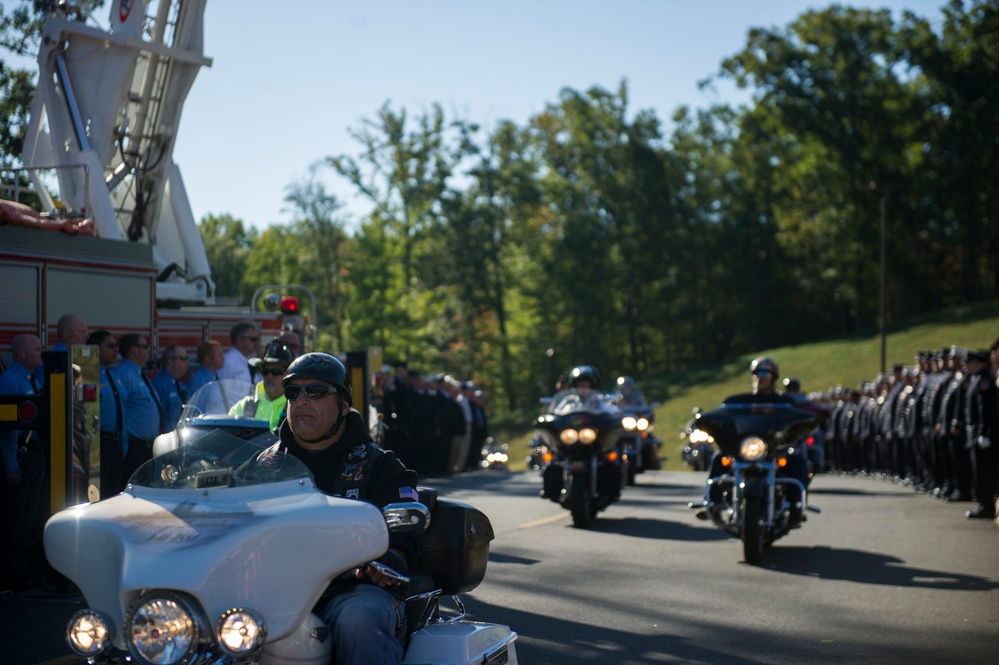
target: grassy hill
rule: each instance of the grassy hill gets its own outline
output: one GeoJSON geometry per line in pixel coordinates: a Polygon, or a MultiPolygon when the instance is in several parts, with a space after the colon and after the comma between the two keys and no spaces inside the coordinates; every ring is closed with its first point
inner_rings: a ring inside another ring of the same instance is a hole
{"type": "MultiPolygon", "coordinates": [[[[639,382],[649,399],[662,403],[656,410],[656,432],[663,440],[668,470],[686,469],[682,462],[680,432],[690,418],[694,407],[705,409],[716,407],[727,395],[750,391],[749,363],[757,355],[768,355],[779,364],[781,377],[794,376],[800,380],[803,392],[822,391],[837,385],[855,388],[861,382],[875,379],[880,372],[881,338],[879,329],[858,334],[804,345],[760,350],[725,363],[676,374],[650,378],[639,382]]],[[[999,336],[999,304],[952,309],[898,323],[890,328],[886,337],[886,365],[889,370],[893,364],[913,365],[916,352],[955,345],[971,348],[987,349],[999,336]]],[[[512,470],[522,470],[532,432],[530,424],[539,412],[535,410],[492,416],[489,428],[493,436],[509,445],[512,470]]]]}

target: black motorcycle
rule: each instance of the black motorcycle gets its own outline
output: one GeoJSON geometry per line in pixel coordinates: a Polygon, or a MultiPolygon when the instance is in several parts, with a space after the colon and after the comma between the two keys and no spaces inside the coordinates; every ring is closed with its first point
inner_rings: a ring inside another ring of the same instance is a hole
{"type": "Polygon", "coordinates": [[[745,394],[728,397],[720,408],[696,414],[693,426],[712,437],[720,452],[713,462],[707,483],[704,501],[688,503],[689,508],[700,510],[698,516],[712,521],[732,536],[742,540],[745,560],[753,566],[761,561],[763,549],[806,520],[805,511],[821,512],[818,508],[808,504],[806,487],[800,477],[807,477],[807,463],[800,440],[816,426],[815,414],[796,408],[795,404],[782,395],[761,395],[745,394]]]}
{"type": "Polygon", "coordinates": [[[606,395],[594,391],[580,392],[569,390],[555,396],[551,402],[549,412],[536,418],[535,427],[545,449],[542,467],[544,486],[542,496],[571,511],[574,527],[585,528],[598,513],[620,498],[625,472],[619,440],[623,431],[621,410],[614,405],[606,395]]]}
{"type": "Polygon", "coordinates": [[[619,440],[625,460],[627,484],[631,486],[635,485],[637,474],[647,471],[659,470],[661,466],[660,448],[663,442],[653,433],[655,417],[653,405],[643,403],[626,405],[619,403],[622,413],[621,423],[624,431],[619,440]]]}

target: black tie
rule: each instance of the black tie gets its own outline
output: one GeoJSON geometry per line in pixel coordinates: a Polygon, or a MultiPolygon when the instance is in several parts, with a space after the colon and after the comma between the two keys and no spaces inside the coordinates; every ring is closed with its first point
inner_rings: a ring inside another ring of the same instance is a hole
{"type": "Polygon", "coordinates": [[[140,366],[140,374],[150,393],[160,415],[160,420],[159,431],[160,433],[164,432],[164,417],[163,408],[154,389],[153,388],[150,381],[140,366]]]}
{"type": "Polygon", "coordinates": [[[115,433],[120,436],[123,430],[123,417],[119,393],[115,384],[115,381],[108,368],[104,367],[104,371],[107,377],[114,397],[116,412],[116,428],[115,433]]]}
{"type": "Polygon", "coordinates": [[[178,392],[179,397],[182,404],[186,404],[188,396],[187,391],[183,388],[181,386],[179,379],[175,379],[175,386],[178,392]]]}
{"type": "Polygon", "coordinates": [[[36,377],[34,372],[30,372],[28,376],[32,389],[34,393],[38,393],[39,391],[38,387],[36,383],[36,377]]]}

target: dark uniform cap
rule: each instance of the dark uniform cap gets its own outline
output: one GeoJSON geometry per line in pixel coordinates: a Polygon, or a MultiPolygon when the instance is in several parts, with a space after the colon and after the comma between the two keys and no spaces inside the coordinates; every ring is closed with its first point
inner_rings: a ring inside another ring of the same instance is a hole
{"type": "Polygon", "coordinates": [[[279,365],[285,368],[289,366],[294,359],[294,354],[289,348],[276,341],[272,341],[266,348],[262,358],[252,358],[247,363],[255,370],[259,370],[265,365],[279,365]]]}
{"type": "Polygon", "coordinates": [[[282,380],[282,386],[286,387],[290,381],[296,378],[310,378],[333,385],[341,396],[352,406],[352,396],[347,381],[347,370],[341,361],[327,353],[312,352],[296,358],[291,364],[282,380]]]}
{"type": "Polygon", "coordinates": [[[989,363],[990,361],[988,351],[980,350],[971,350],[967,352],[966,361],[969,362],[976,362],[989,363]]]}

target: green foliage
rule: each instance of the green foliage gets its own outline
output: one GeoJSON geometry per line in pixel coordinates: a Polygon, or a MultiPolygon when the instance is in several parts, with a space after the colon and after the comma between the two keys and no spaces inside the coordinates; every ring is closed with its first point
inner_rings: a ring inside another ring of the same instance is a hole
{"type": "MultiPolygon", "coordinates": [[[[207,216],[199,223],[199,230],[216,286],[216,298],[235,298],[248,305],[257,283],[257,277],[248,274],[247,269],[250,256],[258,249],[255,242],[258,234],[255,229],[247,229],[241,220],[237,220],[228,214],[207,216]]],[[[270,283],[260,280],[259,285],[270,283]]]]}
{"type": "MultiPolygon", "coordinates": [[[[219,297],[245,303],[264,284],[300,285],[313,295],[320,348],[334,352],[381,346],[386,360],[405,359],[422,372],[445,371],[486,388],[495,411],[531,412],[559,373],[580,362],[597,365],[607,377],[634,375],[671,404],[702,381],[699,367],[732,381],[712,386],[716,393],[743,381],[745,361],[759,349],[771,349],[793,367],[828,353],[850,354],[842,375],[795,371],[807,385],[869,378],[877,359],[855,334],[878,324],[882,208],[887,252],[887,321],[999,299],[999,1],[951,1],[932,19],[835,5],[806,12],[784,27],[753,30],[717,73],[752,92],[751,102],[742,108],[677,109],[668,137],[654,112],[631,108],[626,80],[616,90],[567,88],[522,126],[506,120],[487,130],[446,115],[439,104],[415,115],[386,103],[351,133],[358,143],[357,154],[331,156],[323,163],[372,204],[370,215],[351,221],[315,174],[285,190],[293,223],[257,231],[226,214],[208,216],[199,224],[219,297]],[[809,349],[803,343],[832,337],[842,341],[809,349]]],[[[0,166],[17,165],[32,93],[31,74],[0,63],[0,166]]],[[[0,46],[13,53],[30,54],[37,44],[44,1],[0,7],[0,46]]]]}

